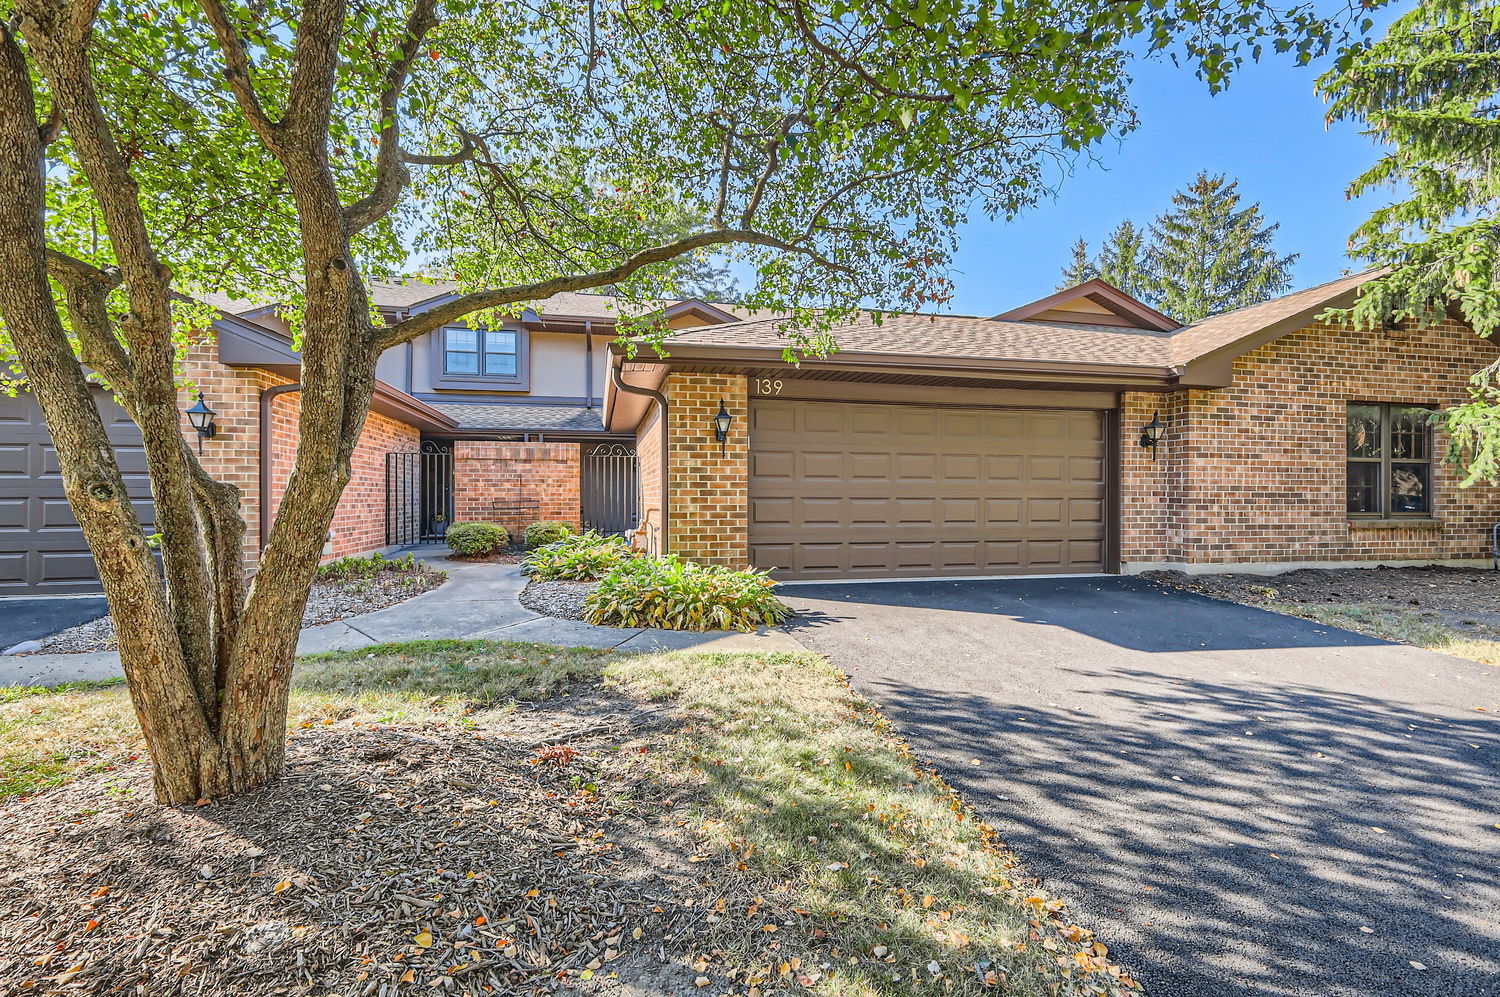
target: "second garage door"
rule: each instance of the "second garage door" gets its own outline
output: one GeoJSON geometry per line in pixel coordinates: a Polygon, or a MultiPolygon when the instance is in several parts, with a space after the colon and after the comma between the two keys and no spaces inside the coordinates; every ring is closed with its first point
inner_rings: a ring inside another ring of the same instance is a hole
{"type": "MultiPolygon", "coordinates": [[[[32,395],[23,392],[13,397],[0,395],[0,595],[38,595],[98,591],[100,586],[93,558],[65,495],[58,459],[40,407],[32,395]]],[[[150,501],[150,489],[140,432],[123,409],[101,390],[96,390],[96,400],[137,513],[148,533],[152,531],[153,510],[150,501]]]]}
{"type": "Polygon", "coordinates": [[[750,407],[749,539],[753,563],[784,578],[837,578],[1097,572],[1105,570],[1106,546],[1104,413],[1090,410],[1032,409],[970,409],[756,399],[750,407]]]}

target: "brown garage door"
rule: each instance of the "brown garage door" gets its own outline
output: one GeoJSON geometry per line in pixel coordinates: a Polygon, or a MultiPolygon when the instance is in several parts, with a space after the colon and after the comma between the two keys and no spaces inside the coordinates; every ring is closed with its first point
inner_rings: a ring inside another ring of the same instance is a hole
{"type": "MultiPolygon", "coordinates": [[[[94,561],[66,499],[55,452],[39,406],[31,395],[22,393],[14,397],[0,395],[0,595],[31,595],[96,591],[99,587],[94,561]]],[[[149,499],[150,491],[139,430],[122,409],[102,391],[95,394],[130,493],[135,499],[137,513],[149,530],[154,515],[149,499]]]]}
{"type": "Polygon", "coordinates": [[[943,408],[756,399],[750,409],[749,541],[755,566],[775,569],[778,577],[811,578],[1095,572],[1105,570],[1105,454],[1103,412],[1084,410],[943,408]]]}

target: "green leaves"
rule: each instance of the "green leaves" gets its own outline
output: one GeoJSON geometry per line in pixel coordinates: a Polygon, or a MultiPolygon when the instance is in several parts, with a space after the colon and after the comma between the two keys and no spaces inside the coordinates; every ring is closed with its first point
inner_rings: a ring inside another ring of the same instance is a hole
{"type": "MultiPolygon", "coordinates": [[[[1350,184],[1349,195],[1390,197],[1350,237],[1350,254],[1387,271],[1364,286],[1355,305],[1329,314],[1368,329],[1407,319],[1420,325],[1442,321],[1454,307],[1480,336],[1492,336],[1500,326],[1500,232],[1494,214],[1500,206],[1500,150],[1492,108],[1500,92],[1500,4],[1492,0],[1424,0],[1393,22],[1383,38],[1351,47],[1317,83],[1329,103],[1329,121],[1357,120],[1384,150],[1374,165],[1350,184]]],[[[1481,480],[1500,481],[1500,397],[1493,365],[1475,373],[1472,400],[1449,411],[1450,458],[1467,466],[1466,485],[1481,480]]]]}

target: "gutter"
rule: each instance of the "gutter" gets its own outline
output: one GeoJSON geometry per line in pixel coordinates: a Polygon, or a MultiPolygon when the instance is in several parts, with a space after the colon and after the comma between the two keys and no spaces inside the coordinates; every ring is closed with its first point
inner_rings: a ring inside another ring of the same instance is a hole
{"type": "Polygon", "coordinates": [[[668,506],[670,470],[669,433],[669,404],[665,395],[660,392],[627,384],[623,381],[619,364],[610,364],[611,383],[618,391],[647,397],[659,404],[661,412],[661,459],[660,479],[661,517],[659,553],[668,553],[668,506]]]}
{"type": "Polygon", "coordinates": [[[258,550],[263,551],[267,545],[271,521],[270,508],[271,500],[272,438],[271,414],[274,401],[283,394],[302,391],[301,383],[288,383],[263,389],[259,398],[259,460],[258,483],[259,506],[258,515],[259,523],[258,550]]]}

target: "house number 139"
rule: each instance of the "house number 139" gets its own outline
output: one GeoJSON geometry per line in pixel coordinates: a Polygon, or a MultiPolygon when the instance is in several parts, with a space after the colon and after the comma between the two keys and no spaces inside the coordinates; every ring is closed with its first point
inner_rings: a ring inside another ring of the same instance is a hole
{"type": "Polygon", "coordinates": [[[779,395],[782,391],[784,383],[781,379],[761,378],[755,379],[757,393],[762,394],[779,395]]]}

